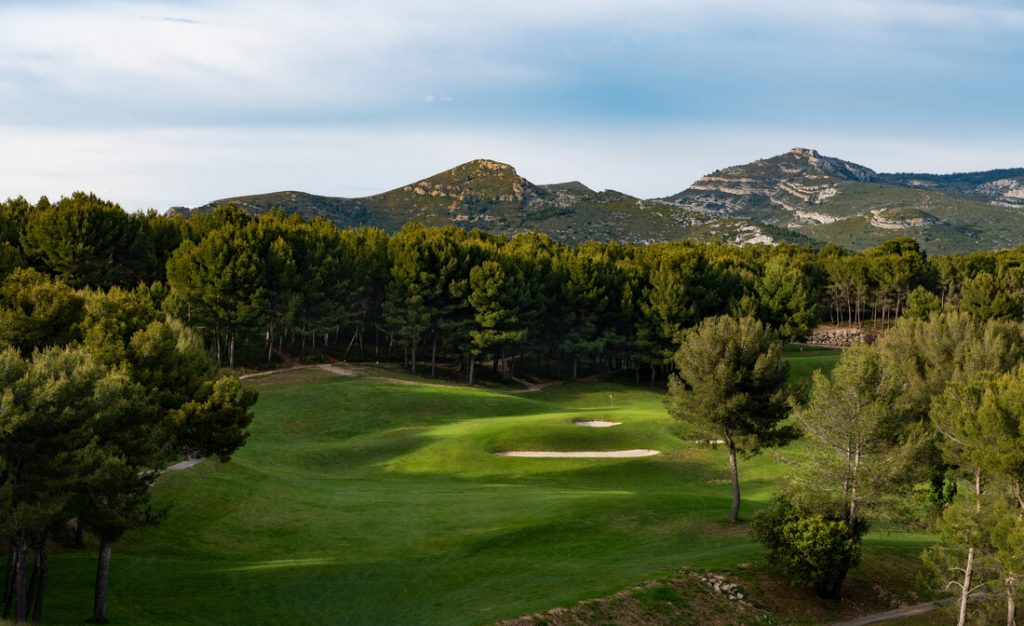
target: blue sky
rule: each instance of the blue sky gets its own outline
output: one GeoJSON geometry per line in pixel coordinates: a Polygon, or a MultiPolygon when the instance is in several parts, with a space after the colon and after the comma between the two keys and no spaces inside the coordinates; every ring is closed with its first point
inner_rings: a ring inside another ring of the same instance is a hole
{"type": "Polygon", "coordinates": [[[535,183],[579,179],[589,185],[650,197],[675,193],[708,171],[806,145],[880,170],[955,171],[1024,165],[1024,3],[1004,1],[878,0],[751,0],[373,1],[21,1],[4,0],[0,13],[0,196],[58,196],[79,189],[93,190],[132,209],[196,204],[231,195],[291,189],[334,195],[364,195],[404,184],[475,157],[507,161],[535,183]]]}

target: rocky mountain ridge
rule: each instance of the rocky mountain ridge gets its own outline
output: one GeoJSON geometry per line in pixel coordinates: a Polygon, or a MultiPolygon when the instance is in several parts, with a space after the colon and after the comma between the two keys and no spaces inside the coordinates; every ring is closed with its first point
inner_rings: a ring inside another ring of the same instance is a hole
{"type": "Polygon", "coordinates": [[[862,165],[823,155],[813,149],[795,148],[783,154],[714,171],[675,195],[647,200],[612,190],[596,191],[579,182],[536,184],[519,175],[512,165],[481,158],[383,193],[361,198],[335,198],[292,191],[222,199],[194,209],[171,209],[177,213],[204,212],[230,202],[255,215],[275,208],[309,217],[325,217],[341,227],[376,225],[393,232],[407,221],[481,229],[506,235],[531,229],[571,243],[591,239],[644,243],[688,237],[719,240],[737,244],[795,242],[814,245],[829,242],[852,249],[862,249],[899,235],[913,236],[929,251],[944,253],[1008,247],[1024,243],[1024,168],[962,174],[882,174],[862,165]]]}

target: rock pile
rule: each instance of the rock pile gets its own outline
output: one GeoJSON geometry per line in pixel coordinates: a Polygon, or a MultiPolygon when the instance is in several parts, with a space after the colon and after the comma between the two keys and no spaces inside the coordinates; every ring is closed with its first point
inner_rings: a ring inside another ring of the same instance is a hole
{"type": "Polygon", "coordinates": [[[701,576],[701,581],[710,587],[715,591],[724,595],[733,601],[744,602],[744,594],[740,591],[738,586],[734,583],[729,582],[719,575],[713,574],[706,574],[701,576]]]}
{"type": "Polygon", "coordinates": [[[811,332],[806,341],[807,344],[837,347],[848,347],[858,342],[873,343],[877,336],[875,332],[859,328],[826,327],[822,326],[817,328],[811,332]]]}

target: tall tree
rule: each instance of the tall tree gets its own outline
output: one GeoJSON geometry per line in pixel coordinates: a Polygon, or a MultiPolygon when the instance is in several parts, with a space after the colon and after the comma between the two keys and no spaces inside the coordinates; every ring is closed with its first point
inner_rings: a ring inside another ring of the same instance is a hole
{"type": "Polygon", "coordinates": [[[54,280],[32,269],[23,268],[13,271],[0,285],[0,344],[6,343],[17,347],[24,356],[28,356],[35,350],[54,345],[65,346],[81,338],[78,326],[83,314],[84,300],[81,295],[58,279],[54,280]]]}
{"type": "Polygon", "coordinates": [[[166,305],[173,314],[212,336],[218,361],[226,350],[229,367],[234,367],[236,340],[241,333],[262,327],[267,311],[266,264],[270,253],[259,236],[258,228],[250,222],[237,223],[230,221],[210,231],[196,244],[186,240],[168,262],[168,282],[171,290],[166,305]]]}
{"type": "MultiPolygon", "coordinates": [[[[843,352],[831,375],[815,372],[808,402],[793,413],[810,446],[810,457],[796,465],[796,487],[806,495],[824,503],[836,503],[850,540],[858,544],[866,526],[867,510],[884,508],[884,501],[894,497],[900,485],[908,487],[922,477],[916,461],[929,442],[927,431],[918,425],[910,428],[907,423],[908,415],[902,400],[903,381],[899,373],[874,350],[865,344],[859,344],[843,352]]],[[[826,585],[818,587],[823,597],[838,598],[848,569],[854,563],[848,560],[835,562],[826,585]]]]}
{"type": "Polygon", "coordinates": [[[792,429],[780,423],[789,414],[786,390],[788,366],[781,358],[781,343],[770,329],[756,319],[721,316],[705,319],[699,326],[684,333],[674,359],[677,372],[669,380],[669,409],[672,416],[686,423],[699,434],[724,441],[728,450],[732,488],[731,522],[739,522],[740,490],[737,457],[738,450],[754,455],[764,447],[784,444],[795,435],[792,429]]]}
{"type": "MultiPolygon", "coordinates": [[[[108,399],[107,410],[97,415],[91,426],[94,445],[92,471],[81,480],[78,520],[92,530],[100,541],[92,622],[106,621],[110,559],[114,543],[129,529],[159,521],[162,513],[149,506],[149,488],[164,466],[185,457],[215,456],[225,461],[245,442],[256,393],[242,389],[236,377],[220,373],[198,337],[178,321],[150,320],[143,314],[123,313],[120,324],[101,323],[117,317],[114,313],[95,319],[96,324],[86,330],[87,346],[129,375],[138,393],[132,397],[108,399]]],[[[97,298],[101,301],[119,297],[113,294],[97,298]]],[[[132,311],[132,306],[120,306],[119,311],[132,311]]]]}
{"type": "MultiPolygon", "coordinates": [[[[519,303],[522,299],[522,279],[510,264],[502,264],[494,260],[487,260],[470,271],[470,291],[468,299],[473,311],[475,324],[470,332],[475,354],[491,352],[504,359],[507,346],[523,343],[527,336],[527,329],[520,319],[519,303]]],[[[508,379],[509,371],[507,365],[502,369],[504,379],[508,379]]]]}
{"type": "Polygon", "coordinates": [[[39,267],[55,274],[74,287],[92,286],[106,288],[116,284],[131,285],[139,278],[133,270],[134,260],[130,253],[134,249],[138,232],[126,213],[117,205],[100,199],[93,194],[76,192],[54,204],[37,205],[36,210],[31,212],[22,239],[22,244],[27,254],[39,267]]]}
{"type": "Polygon", "coordinates": [[[51,348],[33,354],[31,359],[20,360],[15,351],[8,349],[0,358],[0,369],[5,377],[3,399],[0,408],[0,457],[3,466],[1,491],[10,495],[0,525],[8,532],[13,546],[14,570],[5,610],[13,604],[16,621],[26,621],[31,611],[34,622],[41,621],[50,530],[67,515],[73,496],[95,462],[95,422],[129,409],[140,392],[124,372],[105,367],[82,348],[51,348]],[[26,583],[29,551],[33,546],[37,554],[35,574],[31,585],[26,583]]]}
{"type": "Polygon", "coordinates": [[[759,318],[777,330],[782,338],[789,341],[802,340],[809,332],[818,319],[817,300],[810,277],[783,257],[766,260],[764,274],[757,278],[754,285],[754,311],[759,318]]]}

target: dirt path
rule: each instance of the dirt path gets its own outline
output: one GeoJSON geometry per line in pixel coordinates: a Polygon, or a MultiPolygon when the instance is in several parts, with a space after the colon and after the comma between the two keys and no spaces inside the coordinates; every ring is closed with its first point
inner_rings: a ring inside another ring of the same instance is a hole
{"type": "Polygon", "coordinates": [[[948,599],[923,603],[879,613],[863,616],[850,620],[842,622],[834,623],[833,626],[862,626],[915,616],[927,613],[950,602],[948,599]]]}
{"type": "Polygon", "coordinates": [[[505,390],[508,393],[514,393],[516,394],[536,392],[553,385],[559,384],[563,381],[550,381],[542,383],[535,383],[514,376],[510,379],[516,383],[523,386],[523,389],[505,390]]]}
{"type": "Polygon", "coordinates": [[[315,368],[319,366],[315,365],[299,365],[295,366],[292,366],[285,368],[259,372],[252,373],[239,376],[239,380],[245,380],[255,378],[269,376],[292,371],[315,368]]]}
{"type": "MultiPolygon", "coordinates": [[[[324,363],[320,364],[299,365],[273,370],[251,373],[240,376],[239,380],[245,380],[300,370],[317,368],[337,376],[357,376],[364,379],[403,385],[417,385],[430,387],[454,389],[467,387],[464,385],[459,385],[427,382],[422,380],[413,380],[386,376],[370,373],[356,366],[345,366],[338,363],[324,363]]],[[[535,392],[552,385],[559,384],[563,381],[552,381],[541,383],[534,383],[521,379],[513,377],[513,381],[523,386],[523,389],[507,389],[484,387],[496,391],[515,394],[535,392]]]]}

